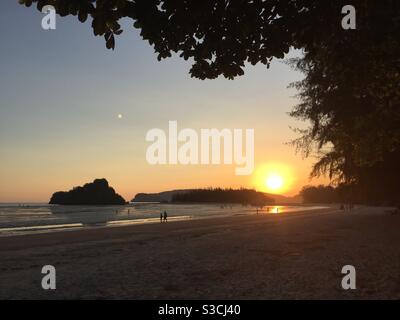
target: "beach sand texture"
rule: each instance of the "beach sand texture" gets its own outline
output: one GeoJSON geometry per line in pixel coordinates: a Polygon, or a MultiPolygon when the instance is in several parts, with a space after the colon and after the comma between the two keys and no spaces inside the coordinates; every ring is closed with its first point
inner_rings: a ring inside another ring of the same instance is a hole
{"type": "Polygon", "coordinates": [[[400,215],[392,215],[380,208],[361,207],[350,213],[331,209],[288,214],[243,216],[172,222],[167,223],[90,229],[0,238],[0,299],[222,299],[400,299],[400,215]],[[57,290],[47,292],[41,288],[41,269],[43,265],[55,265],[57,272],[57,290]],[[357,271],[357,290],[344,291],[341,287],[343,265],[354,265],[357,271]]]}

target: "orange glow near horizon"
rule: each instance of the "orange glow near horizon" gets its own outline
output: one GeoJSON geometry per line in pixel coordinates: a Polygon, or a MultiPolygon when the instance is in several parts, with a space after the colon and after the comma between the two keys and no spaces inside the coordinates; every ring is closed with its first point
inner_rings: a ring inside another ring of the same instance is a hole
{"type": "Polygon", "coordinates": [[[278,163],[267,163],[260,166],[256,169],[254,174],[253,183],[256,189],[260,191],[277,194],[282,194],[288,192],[291,188],[295,179],[292,171],[290,167],[284,164],[278,163]]]}

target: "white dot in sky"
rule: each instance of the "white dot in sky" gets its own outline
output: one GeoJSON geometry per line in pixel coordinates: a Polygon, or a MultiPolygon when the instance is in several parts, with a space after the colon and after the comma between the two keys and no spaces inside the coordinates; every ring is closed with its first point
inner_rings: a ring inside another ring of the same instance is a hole
{"type": "Polygon", "coordinates": [[[118,119],[122,119],[123,115],[122,117],[122,114],[119,114],[117,115],[118,119]]]}

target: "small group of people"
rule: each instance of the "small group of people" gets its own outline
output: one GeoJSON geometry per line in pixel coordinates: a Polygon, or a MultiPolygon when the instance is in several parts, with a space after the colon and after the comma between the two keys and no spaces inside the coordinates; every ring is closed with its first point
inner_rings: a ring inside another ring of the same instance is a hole
{"type": "MultiPolygon", "coordinates": [[[[279,213],[279,209],[278,207],[274,208],[267,207],[266,210],[267,214],[268,213],[271,211],[273,213],[279,213]]],[[[259,208],[257,208],[256,211],[257,216],[259,214],[259,210],[262,214],[262,210],[265,208],[263,207],[259,208]]]]}
{"type": "Polygon", "coordinates": [[[167,217],[168,219],[167,212],[165,211],[163,212],[161,212],[160,215],[160,220],[161,224],[163,222],[167,222],[167,217]]]}

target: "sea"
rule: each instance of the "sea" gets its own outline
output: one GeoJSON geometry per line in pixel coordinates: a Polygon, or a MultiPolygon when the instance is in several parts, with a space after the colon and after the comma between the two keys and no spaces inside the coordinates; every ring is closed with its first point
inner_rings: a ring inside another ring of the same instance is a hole
{"type": "MultiPolygon", "coordinates": [[[[257,208],[235,204],[175,204],[140,202],[136,202],[123,206],[72,206],[52,205],[40,203],[26,203],[22,204],[8,203],[0,203],[0,236],[8,236],[21,234],[40,233],[82,228],[110,227],[133,224],[160,223],[160,213],[166,211],[168,216],[168,222],[184,220],[257,214],[257,208]]],[[[259,210],[259,214],[278,214],[327,208],[322,206],[313,206],[292,205],[288,206],[269,206],[259,210]]]]}

